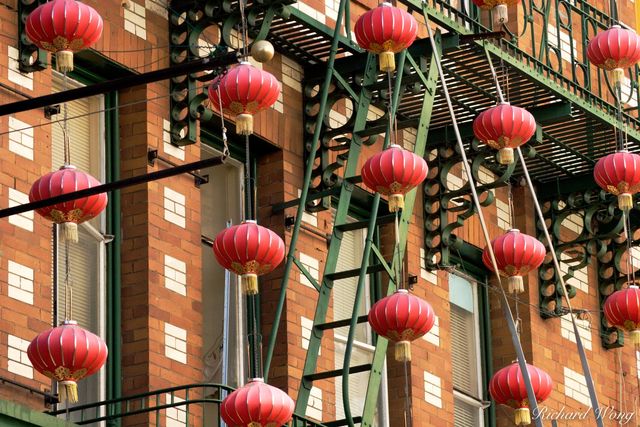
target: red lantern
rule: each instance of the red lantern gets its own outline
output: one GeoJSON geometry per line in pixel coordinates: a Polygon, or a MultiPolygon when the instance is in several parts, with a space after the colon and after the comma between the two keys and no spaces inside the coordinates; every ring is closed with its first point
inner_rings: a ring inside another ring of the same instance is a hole
{"type": "Polygon", "coordinates": [[[389,197],[389,211],[394,212],[404,208],[404,195],[423,181],[427,177],[428,169],[426,161],[419,156],[397,145],[392,146],[368,159],[361,170],[361,174],[364,184],[371,189],[381,194],[389,197]]]}
{"type": "MultiPolygon", "coordinates": [[[[489,385],[489,392],[496,403],[510,406],[515,409],[515,425],[519,426],[531,424],[531,420],[530,411],[528,407],[528,396],[523,376],[520,367],[518,363],[513,363],[495,373],[491,379],[489,385]]],[[[553,387],[553,383],[550,376],[542,370],[531,365],[527,364],[527,368],[533,389],[537,402],[542,402],[550,396],[553,387]]]]}
{"type": "Polygon", "coordinates": [[[494,25],[500,25],[508,23],[508,6],[517,6],[520,0],[473,0],[473,3],[480,8],[484,10],[492,10],[493,20],[494,25]]]}
{"type": "Polygon", "coordinates": [[[430,304],[418,297],[408,293],[406,289],[399,289],[395,293],[380,300],[373,305],[368,315],[368,321],[371,326],[378,334],[395,342],[395,360],[400,361],[411,361],[411,351],[410,342],[428,333],[435,323],[435,314],[430,304]]]}
{"type": "Polygon", "coordinates": [[[596,66],[605,70],[613,71],[613,79],[616,83],[621,81],[624,74],[624,68],[632,67],[640,61],[640,38],[635,31],[628,29],[624,29],[616,24],[607,30],[599,33],[592,39],[588,42],[587,55],[590,62],[596,66]]]}
{"type": "Polygon", "coordinates": [[[34,368],[39,372],[50,378],[59,382],[60,387],[59,392],[61,400],[73,403],[78,402],[77,387],[77,381],[94,374],[103,366],[107,358],[108,350],[104,341],[94,334],[78,326],[76,321],[66,320],[62,325],[48,330],[39,334],[30,344],[27,350],[27,354],[34,368]]]}
{"type": "Polygon", "coordinates": [[[354,31],[358,45],[368,51],[379,55],[379,63],[381,71],[390,72],[395,70],[395,54],[409,47],[416,38],[418,27],[416,20],[411,14],[401,9],[394,7],[388,2],[384,3],[360,16],[355,25],[354,31]]]}
{"type": "Polygon", "coordinates": [[[630,332],[630,340],[636,346],[640,346],[640,289],[636,286],[632,286],[615,292],[606,298],[603,308],[605,317],[610,325],[630,332]]]}
{"type": "Polygon", "coordinates": [[[294,409],[294,402],[287,394],[278,388],[265,384],[262,378],[256,378],[228,395],[220,405],[220,416],[229,427],[273,427],[285,425],[291,421],[294,409]]]}
{"type": "MultiPolygon", "coordinates": [[[[519,232],[517,229],[511,229],[505,234],[495,239],[491,242],[500,274],[508,278],[508,289],[510,293],[520,293],[524,291],[524,288],[522,276],[527,274],[531,271],[537,269],[543,262],[546,252],[545,246],[540,241],[533,237],[519,232]]],[[[488,248],[485,247],[482,258],[483,262],[488,269],[494,272],[488,248]]]]}
{"type": "Polygon", "coordinates": [[[514,159],[513,149],[525,144],[535,133],[537,126],[533,115],[523,108],[512,106],[508,103],[501,103],[496,106],[490,108],[480,113],[473,123],[473,131],[477,139],[498,150],[498,162],[502,164],[508,164],[513,163],[514,159]]]}
{"type": "Polygon", "coordinates": [[[275,233],[266,227],[259,226],[255,221],[246,221],[241,224],[227,228],[216,236],[213,246],[213,250],[217,260],[223,267],[241,276],[244,280],[244,292],[251,295],[258,293],[257,276],[268,273],[275,269],[283,260],[285,251],[284,241],[275,233]]]}
{"type": "Polygon", "coordinates": [[[253,133],[253,114],[270,107],[276,102],[280,93],[280,84],[272,74],[255,67],[247,62],[243,62],[237,66],[231,69],[220,78],[216,78],[208,90],[208,96],[214,106],[220,111],[235,115],[236,119],[236,130],[238,134],[249,135],[253,133]],[[218,94],[218,87],[220,92],[220,98],[218,94]]]}
{"type": "Polygon", "coordinates": [[[618,205],[621,210],[627,211],[633,207],[633,194],[637,193],[640,189],[640,155],[624,151],[619,151],[599,159],[594,168],[594,177],[597,184],[606,191],[618,197],[618,205]]]}
{"type": "Polygon", "coordinates": [[[26,19],[25,28],[28,38],[38,47],[56,54],[56,67],[59,72],[68,72],[73,70],[73,52],[81,50],[88,47],[94,43],[101,37],[103,29],[103,22],[101,17],[92,7],[75,0],[52,0],[36,8],[26,19]]]}
{"type": "MultiPolygon", "coordinates": [[[[78,199],[38,209],[35,211],[45,218],[63,226],[63,236],[70,241],[78,242],[77,224],[90,220],[100,214],[107,205],[108,198],[106,193],[101,193],[96,195],[78,198],[78,199]]],[[[30,203],[101,185],[99,181],[87,173],[77,170],[73,165],[65,165],[58,170],[47,174],[39,179],[32,185],[29,195],[30,203]]]]}

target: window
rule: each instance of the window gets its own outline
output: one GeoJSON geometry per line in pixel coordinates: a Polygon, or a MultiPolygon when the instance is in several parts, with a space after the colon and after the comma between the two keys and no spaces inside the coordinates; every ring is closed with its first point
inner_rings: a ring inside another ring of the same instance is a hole
{"type": "MultiPolygon", "coordinates": [[[[344,271],[359,268],[361,264],[366,230],[361,230],[344,232],[337,264],[336,271],[344,271]]],[[[353,277],[336,281],[332,290],[334,320],[339,320],[351,318],[354,304],[358,277],[353,277]]],[[[372,332],[370,326],[365,322],[357,325],[350,362],[350,366],[354,366],[371,363],[375,349],[372,339],[372,332]]],[[[362,413],[364,406],[369,376],[369,371],[350,375],[349,380],[349,400],[351,404],[351,411],[354,416],[362,413]]],[[[334,333],[335,355],[335,368],[342,370],[343,366],[349,327],[336,328],[334,333]]],[[[386,385],[386,374],[383,374],[379,395],[378,406],[378,413],[374,421],[374,426],[383,426],[388,425],[387,411],[388,407],[386,385]]],[[[335,379],[336,419],[344,419],[342,386],[342,376],[335,379]]],[[[358,315],[366,315],[370,307],[370,301],[369,284],[367,280],[358,315]]],[[[385,367],[382,372],[387,372],[385,367]]]]}
{"type": "MultiPolygon", "coordinates": [[[[203,314],[204,381],[229,384],[235,388],[245,383],[247,370],[245,352],[246,341],[244,297],[238,276],[229,274],[228,298],[226,302],[228,309],[228,333],[224,334],[225,314],[225,270],[215,260],[211,246],[203,242],[202,247],[202,290],[203,306],[207,308],[203,314]],[[225,364],[223,359],[225,341],[227,346],[226,378],[224,370],[225,364]]],[[[202,185],[200,189],[202,218],[207,218],[201,222],[201,234],[206,239],[213,240],[217,234],[228,225],[238,225],[243,220],[243,166],[229,158],[225,164],[203,170],[200,174],[209,175],[209,184],[202,185]]],[[[203,144],[202,151],[202,159],[219,154],[203,144]]],[[[186,292],[189,293],[188,283],[186,292]]]]}
{"type": "MultiPolygon", "coordinates": [[[[105,300],[106,256],[104,235],[106,224],[105,215],[103,214],[78,226],[79,243],[68,243],[68,255],[65,244],[56,235],[54,241],[55,261],[54,265],[57,295],[57,323],[64,321],[69,292],[66,288],[67,271],[65,267],[67,259],[69,267],[69,281],[72,292],[73,306],[67,317],[72,317],[82,327],[104,338],[106,337],[105,300]]],[[[79,169],[87,172],[104,182],[104,120],[102,95],[68,102],[68,126],[70,142],[70,161],[79,169]]],[[[104,400],[106,396],[105,389],[105,367],[99,373],[78,382],[80,404],[104,400]]],[[[64,162],[63,105],[60,113],[52,117],[52,170],[59,168],[64,162]]],[[[52,83],[54,93],[65,90],[64,78],[60,74],[54,73],[52,83]]],[[[67,89],[78,87],[78,83],[67,78],[67,89]]]]}
{"type": "Polygon", "coordinates": [[[449,274],[449,298],[451,305],[450,312],[453,380],[454,396],[454,426],[459,427],[481,427],[485,425],[484,403],[485,397],[485,372],[483,360],[481,321],[481,307],[479,296],[480,291],[476,282],[458,275],[449,274]]]}

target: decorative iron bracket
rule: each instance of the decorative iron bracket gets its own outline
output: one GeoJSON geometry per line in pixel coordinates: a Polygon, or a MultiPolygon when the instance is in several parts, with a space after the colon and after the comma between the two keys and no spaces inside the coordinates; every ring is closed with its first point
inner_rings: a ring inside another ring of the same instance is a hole
{"type": "MultiPolygon", "coordinates": [[[[628,255],[622,213],[618,208],[615,198],[600,189],[593,182],[593,187],[569,193],[542,196],[541,205],[549,232],[552,237],[558,258],[561,263],[568,266],[563,276],[565,282],[574,276],[575,272],[588,265],[595,265],[599,298],[601,309],[607,297],[624,286],[628,280],[625,260],[628,255]]],[[[540,287],[540,315],[544,318],[560,317],[568,313],[563,304],[563,291],[549,257],[539,269],[540,287]]],[[[600,334],[603,346],[608,349],[624,346],[624,333],[609,326],[600,309],[600,334]]],[[[630,212],[631,218],[630,236],[634,236],[640,227],[640,211],[636,208],[630,212]]],[[[573,298],[577,292],[575,287],[568,285],[569,297],[573,298]]],[[[638,277],[638,272],[629,272],[633,280],[638,277]]],[[[633,240],[632,247],[637,244],[639,240],[633,240]]],[[[591,177],[583,177],[587,181],[592,181],[591,177]]],[[[564,188],[560,183],[557,188],[564,188]]]]}
{"type": "Polygon", "coordinates": [[[40,49],[28,40],[25,30],[25,25],[26,19],[30,13],[42,4],[46,3],[46,0],[19,0],[17,5],[18,9],[17,13],[18,17],[18,47],[19,55],[18,60],[19,70],[24,73],[29,73],[46,69],[48,65],[47,51],[40,49]]]}

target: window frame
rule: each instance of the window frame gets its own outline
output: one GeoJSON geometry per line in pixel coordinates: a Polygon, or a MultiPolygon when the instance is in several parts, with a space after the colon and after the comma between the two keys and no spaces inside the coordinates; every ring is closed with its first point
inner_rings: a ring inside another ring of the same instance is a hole
{"type": "Polygon", "coordinates": [[[478,270],[476,274],[469,274],[468,269],[476,271],[478,267],[461,262],[457,262],[460,267],[449,271],[449,276],[454,275],[469,282],[473,293],[474,314],[474,325],[476,329],[474,341],[478,357],[476,361],[477,377],[477,395],[479,399],[453,386],[454,408],[456,399],[477,407],[482,414],[479,418],[481,423],[480,427],[492,427],[496,425],[494,404],[492,406],[488,392],[488,384],[492,374],[491,337],[489,311],[488,278],[478,270]]]}

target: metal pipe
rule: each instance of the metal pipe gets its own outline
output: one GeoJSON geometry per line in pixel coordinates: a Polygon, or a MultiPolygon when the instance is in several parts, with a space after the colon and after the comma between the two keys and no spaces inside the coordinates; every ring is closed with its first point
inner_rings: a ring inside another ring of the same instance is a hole
{"type": "MultiPolygon", "coordinates": [[[[477,211],[484,238],[488,246],[494,271],[499,271],[494,253],[491,249],[491,240],[479,200],[475,185],[475,181],[471,172],[468,160],[460,134],[455,114],[440,59],[436,54],[435,60],[443,90],[450,114],[455,135],[463,162],[464,168],[472,195],[473,201],[477,211]]],[[[538,413],[536,397],[532,387],[531,381],[527,366],[525,356],[519,338],[506,294],[502,285],[500,275],[496,274],[501,297],[501,304],[508,326],[526,388],[532,413],[538,413]]],[[[429,37],[432,44],[432,50],[435,51],[436,47],[433,37],[433,32],[430,26],[429,16],[426,9],[427,5],[423,2],[423,13],[429,37]]],[[[542,427],[543,423],[539,416],[533,419],[538,427],[542,427]]]]}
{"type": "Polygon", "coordinates": [[[92,96],[120,90],[168,79],[177,76],[184,75],[226,66],[237,62],[239,56],[234,52],[222,54],[218,57],[204,58],[191,61],[154,71],[132,76],[128,76],[56,93],[6,104],[0,106],[0,116],[4,116],[34,109],[43,108],[47,106],[71,101],[92,96]]]}
{"type": "Polygon", "coordinates": [[[0,218],[2,218],[53,205],[74,200],[80,198],[120,189],[135,185],[149,182],[174,176],[187,172],[208,167],[219,165],[225,163],[226,157],[220,156],[194,162],[167,169],[125,179],[61,195],[0,210],[0,218]]]}
{"type": "MultiPolygon", "coordinates": [[[[552,257],[553,263],[563,290],[564,297],[571,315],[572,324],[577,347],[590,396],[592,406],[598,427],[603,427],[603,423],[596,391],[586,355],[575,319],[575,315],[570,302],[569,293],[563,278],[557,256],[550,236],[547,227],[543,225],[542,229],[552,257]]],[[[517,147],[518,156],[522,166],[523,172],[533,199],[534,206],[539,220],[541,224],[545,224],[544,217],[537,199],[535,190],[532,183],[521,149],[517,147]]]]}
{"type": "Polygon", "coordinates": [[[296,219],[290,241],[280,292],[269,339],[264,368],[264,378],[267,382],[283,309],[286,299],[286,294],[299,234],[301,221],[304,211],[309,190],[315,157],[319,146],[319,139],[326,108],[328,95],[336,56],[338,52],[338,45],[346,0],[340,0],[339,10],[336,19],[334,34],[330,50],[330,55],[326,65],[325,76],[321,91],[318,118],[314,132],[310,151],[307,159],[303,184],[300,196],[301,203],[297,206],[296,219]]]}

